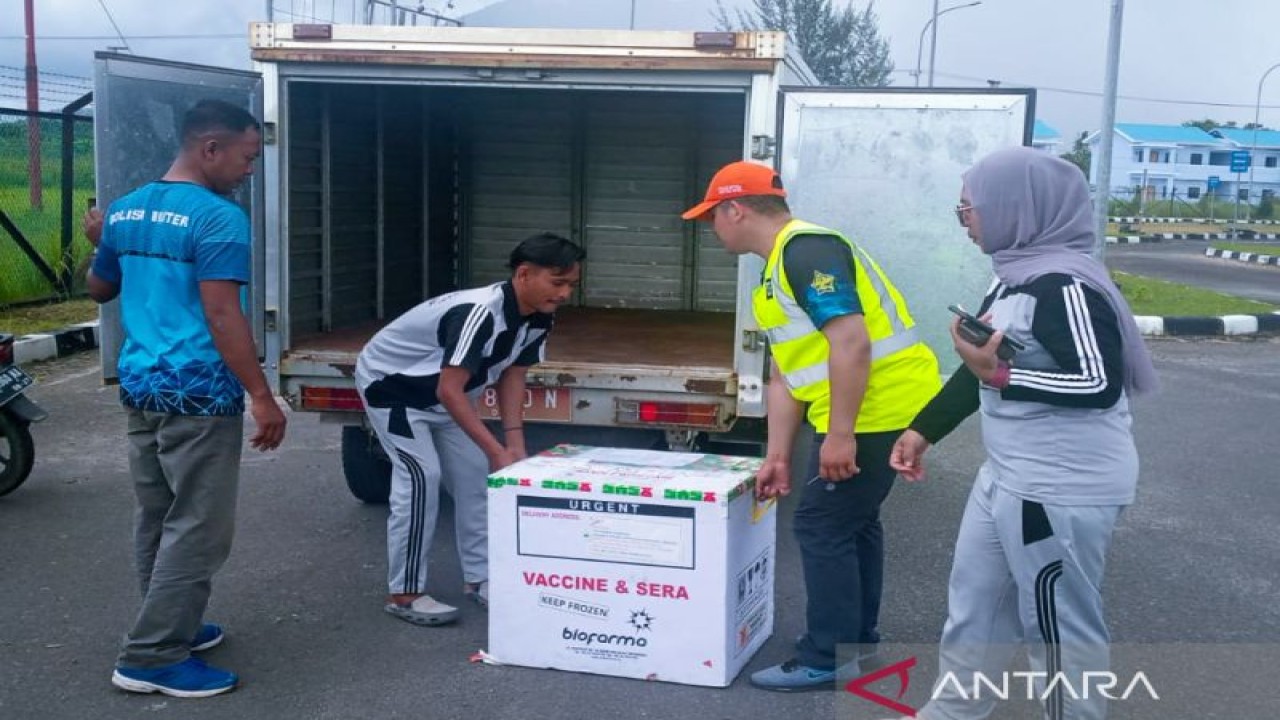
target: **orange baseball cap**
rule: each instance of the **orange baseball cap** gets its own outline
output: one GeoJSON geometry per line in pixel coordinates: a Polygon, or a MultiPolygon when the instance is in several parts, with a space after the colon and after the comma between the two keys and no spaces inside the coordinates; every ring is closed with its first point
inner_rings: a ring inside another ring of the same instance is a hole
{"type": "Polygon", "coordinates": [[[721,202],[735,198],[747,196],[766,195],[785,197],[787,194],[777,173],[771,168],[757,163],[745,161],[737,161],[724,166],[713,176],[708,187],[704,201],[682,214],[684,220],[704,220],[707,213],[721,202]]]}

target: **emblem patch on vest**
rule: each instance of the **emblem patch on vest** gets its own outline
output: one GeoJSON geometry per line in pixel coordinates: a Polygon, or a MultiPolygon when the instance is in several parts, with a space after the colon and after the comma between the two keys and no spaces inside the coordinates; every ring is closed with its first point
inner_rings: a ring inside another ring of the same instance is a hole
{"type": "Polygon", "coordinates": [[[836,279],[834,275],[826,274],[819,271],[815,270],[813,276],[810,286],[817,294],[826,294],[834,292],[836,279]]]}
{"type": "Polygon", "coordinates": [[[764,284],[765,295],[767,299],[772,300],[774,296],[773,290],[772,283],[771,279],[765,279],[764,284]]]}

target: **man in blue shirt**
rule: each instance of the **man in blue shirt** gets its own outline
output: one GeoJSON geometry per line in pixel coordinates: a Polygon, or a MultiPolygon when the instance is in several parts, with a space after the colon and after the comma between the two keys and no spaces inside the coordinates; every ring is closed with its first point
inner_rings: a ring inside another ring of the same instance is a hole
{"type": "Polygon", "coordinates": [[[229,103],[205,99],[183,117],[181,150],[163,179],[137,189],[112,203],[105,214],[93,209],[86,218],[85,231],[97,248],[88,278],[89,294],[100,304],[119,297],[124,340],[119,359],[120,396],[128,414],[129,459],[137,499],[135,557],[143,598],[142,606],[117,661],[111,682],[128,691],[201,698],[232,690],[239,680],[234,673],[209,666],[191,654],[222,642],[222,627],[203,621],[213,576],[229,554],[233,535],[246,391],[257,430],[250,442],[258,450],[276,449],[284,437],[286,421],[259,366],[249,323],[241,307],[242,288],[250,281],[251,231],[243,210],[225,197],[250,175],[261,146],[260,125],[249,113],[229,103]]]}

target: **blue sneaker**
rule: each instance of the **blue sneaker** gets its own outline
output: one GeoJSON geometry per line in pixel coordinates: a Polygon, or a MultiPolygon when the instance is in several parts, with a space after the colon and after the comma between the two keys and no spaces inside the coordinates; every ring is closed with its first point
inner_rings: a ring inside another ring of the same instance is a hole
{"type": "Polygon", "coordinates": [[[829,689],[834,687],[836,675],[835,669],[825,670],[804,666],[794,659],[753,673],[750,677],[750,683],[759,688],[773,691],[790,692],[829,689]]]}
{"type": "Polygon", "coordinates": [[[185,698],[199,698],[212,696],[235,689],[239,677],[232,672],[209,666],[202,660],[192,657],[182,662],[155,668],[134,668],[119,666],[114,670],[111,680],[113,685],[129,692],[144,693],[158,692],[169,696],[185,698]]]}
{"type": "Polygon", "coordinates": [[[224,639],[225,634],[222,626],[215,623],[204,623],[199,630],[191,642],[190,649],[193,652],[198,652],[210,649],[220,644],[224,639]]]}

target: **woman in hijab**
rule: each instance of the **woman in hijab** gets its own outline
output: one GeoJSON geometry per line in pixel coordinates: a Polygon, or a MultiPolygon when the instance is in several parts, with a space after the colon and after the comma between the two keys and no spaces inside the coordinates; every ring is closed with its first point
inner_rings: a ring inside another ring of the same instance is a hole
{"type": "Polygon", "coordinates": [[[1156,374],[1129,307],[1102,265],[1090,255],[1097,239],[1085,177],[1075,165],[1030,148],[1009,148],[989,154],[964,174],[958,217],[973,242],[992,259],[996,280],[977,312],[998,331],[980,347],[961,337],[956,320],[950,331],[963,365],[896,443],[891,464],[909,481],[923,478],[922,454],[975,411],[980,411],[987,458],[978,473],[961,522],[948,589],[948,615],[940,644],[940,681],[919,717],[935,720],[985,719],[994,709],[995,693],[973,693],[978,673],[998,684],[1020,647],[1026,647],[1032,668],[1060,681],[1038,684],[1048,718],[1104,718],[1106,698],[1093,687],[1086,697],[1081,687],[1091,673],[1109,670],[1108,636],[1101,594],[1106,555],[1120,511],[1134,500],[1139,464],[1130,429],[1129,397],[1156,389],[1156,374]],[[995,352],[1006,335],[1023,346],[1008,363],[995,352]]]}

